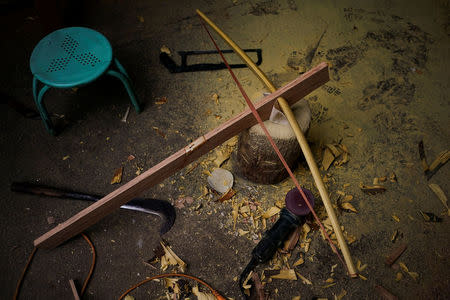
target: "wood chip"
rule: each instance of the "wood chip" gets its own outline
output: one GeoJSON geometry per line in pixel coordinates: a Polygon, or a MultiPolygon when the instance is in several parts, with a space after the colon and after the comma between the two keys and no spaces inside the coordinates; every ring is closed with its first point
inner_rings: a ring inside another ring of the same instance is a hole
{"type": "Polygon", "coordinates": [[[394,183],[397,182],[397,177],[395,173],[393,172],[391,173],[389,179],[390,177],[390,181],[394,183]]]}
{"type": "Polygon", "coordinates": [[[338,190],[337,189],[336,193],[341,196],[345,196],[346,195],[345,192],[338,190]]]}
{"type": "Polygon", "coordinates": [[[343,202],[348,202],[352,200],[353,198],[353,196],[351,195],[346,195],[342,201],[343,202]]]}
{"type": "Polygon", "coordinates": [[[386,265],[391,266],[400,256],[407,248],[407,244],[403,244],[393,250],[390,255],[386,258],[385,263],[386,265]]]}
{"type": "Polygon", "coordinates": [[[356,213],[358,212],[352,204],[347,202],[345,202],[341,204],[342,209],[343,209],[348,212],[352,212],[356,213]]]}
{"type": "Polygon", "coordinates": [[[198,286],[194,286],[192,289],[192,293],[196,296],[198,300],[215,300],[217,299],[213,294],[204,292],[200,292],[198,286]]]}
{"type": "Polygon", "coordinates": [[[166,103],[167,103],[168,100],[167,97],[164,96],[160,98],[156,101],[155,102],[156,105],[162,105],[166,103]]]}
{"type": "Polygon", "coordinates": [[[400,272],[399,271],[396,275],[396,279],[395,279],[397,282],[401,280],[403,278],[403,274],[400,272]]]}
{"type": "Polygon", "coordinates": [[[442,222],[442,218],[439,217],[434,214],[435,213],[419,211],[423,218],[426,222],[442,222]]]}
{"type": "Polygon", "coordinates": [[[360,274],[357,275],[363,280],[367,281],[367,278],[364,276],[360,274]]]}
{"type": "Polygon", "coordinates": [[[398,234],[398,230],[395,230],[391,237],[391,242],[393,242],[394,243],[397,238],[398,234]]]}
{"type": "Polygon", "coordinates": [[[220,167],[230,158],[232,151],[223,150],[223,149],[221,150],[217,150],[216,153],[216,157],[214,161],[212,162],[218,167],[220,167]]]}
{"type": "Polygon", "coordinates": [[[162,53],[165,53],[169,55],[169,56],[171,55],[171,51],[170,50],[167,46],[163,45],[160,49],[161,54],[162,53]]]}
{"type": "Polygon", "coordinates": [[[398,216],[394,215],[392,215],[393,220],[397,222],[400,222],[400,220],[398,216]]]}
{"type": "Polygon", "coordinates": [[[410,272],[409,271],[408,267],[402,262],[400,262],[398,263],[401,269],[406,273],[410,272]]]}
{"type": "Polygon", "coordinates": [[[361,261],[359,259],[357,262],[357,266],[356,266],[359,272],[360,272],[364,271],[367,267],[368,266],[367,264],[361,265],[361,261]]]}
{"type": "Polygon", "coordinates": [[[447,215],[450,216],[450,210],[448,206],[448,201],[447,197],[439,185],[432,183],[433,184],[429,184],[429,187],[435,194],[442,203],[447,210],[447,215]]]}
{"type": "Polygon", "coordinates": [[[325,288],[323,289],[331,287],[337,284],[335,283],[330,283],[332,284],[327,284],[327,285],[320,287],[323,288],[325,288]]]}
{"type": "Polygon", "coordinates": [[[398,300],[398,297],[397,297],[392,294],[382,286],[380,285],[375,286],[375,288],[378,293],[383,299],[388,300],[398,300]]]}
{"type": "Polygon", "coordinates": [[[223,202],[232,198],[236,193],[233,189],[230,189],[230,190],[221,196],[218,200],[219,202],[223,202]]]}
{"type": "Polygon", "coordinates": [[[233,218],[233,230],[236,230],[236,224],[239,212],[238,214],[238,211],[239,209],[237,204],[233,204],[232,216],[233,218]]]}
{"type": "Polygon", "coordinates": [[[294,261],[293,267],[299,266],[300,265],[304,263],[304,261],[303,257],[300,257],[295,263],[294,261]]]}
{"type": "Polygon", "coordinates": [[[211,96],[212,100],[216,101],[215,102],[217,106],[218,105],[219,95],[216,93],[215,93],[211,96]]]}
{"type": "Polygon", "coordinates": [[[121,182],[122,178],[123,171],[123,167],[119,167],[121,168],[118,168],[115,172],[113,177],[110,183],[111,184],[116,184],[121,182]]]}
{"type": "Polygon", "coordinates": [[[341,149],[332,144],[326,144],[325,146],[328,148],[335,158],[341,155],[344,151],[341,149]]]}
{"type": "Polygon", "coordinates": [[[165,242],[160,241],[160,243],[165,253],[161,258],[161,267],[164,271],[165,270],[167,269],[168,265],[178,265],[178,268],[179,266],[181,272],[184,272],[187,266],[185,262],[180,259],[173,251],[169,246],[164,243],[165,242]],[[165,265],[163,265],[163,260],[165,263],[165,265]]]}
{"type": "Polygon", "coordinates": [[[279,213],[280,212],[280,208],[279,208],[275,206],[274,206],[270,208],[261,216],[266,219],[267,219],[279,213]]]}
{"type": "Polygon", "coordinates": [[[293,280],[297,280],[296,272],[292,269],[285,269],[279,271],[279,274],[269,276],[271,277],[269,278],[276,279],[293,280]]]}
{"type": "Polygon", "coordinates": [[[303,283],[308,285],[312,285],[312,282],[308,279],[299,273],[300,272],[295,272],[297,276],[301,279],[303,283]]]}
{"type": "Polygon", "coordinates": [[[333,154],[329,148],[325,148],[322,160],[322,165],[325,171],[328,170],[328,169],[333,162],[335,158],[333,154]]]}
{"type": "Polygon", "coordinates": [[[249,233],[249,231],[245,231],[245,230],[239,228],[238,230],[239,236],[243,236],[249,233]]]}
{"type": "Polygon", "coordinates": [[[434,169],[435,169],[446,163],[450,158],[450,150],[445,150],[447,151],[442,151],[435,160],[431,163],[429,169],[431,170],[429,171],[434,171],[434,169]]]}
{"type": "Polygon", "coordinates": [[[339,294],[335,296],[334,300],[341,300],[347,295],[347,291],[343,289],[342,289],[340,293],[339,294]]]}
{"type": "Polygon", "coordinates": [[[360,189],[365,193],[373,195],[375,194],[382,193],[386,191],[386,189],[384,186],[380,185],[372,185],[372,186],[360,184],[360,189]]]}
{"type": "Polygon", "coordinates": [[[415,280],[417,280],[419,276],[420,275],[416,272],[408,272],[409,275],[415,280]]]}

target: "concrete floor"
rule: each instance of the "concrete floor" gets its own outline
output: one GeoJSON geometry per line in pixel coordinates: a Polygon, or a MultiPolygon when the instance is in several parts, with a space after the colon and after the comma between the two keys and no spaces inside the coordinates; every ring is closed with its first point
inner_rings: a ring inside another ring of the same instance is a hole
{"type": "MultiPolygon", "coordinates": [[[[100,31],[111,41],[114,51],[131,76],[144,111],[138,115],[131,110],[127,124],[120,121],[129,103],[126,92],[116,79],[106,77],[78,90],[52,90],[45,96],[49,111],[65,116],[61,119],[54,119],[61,132],[57,137],[49,136],[40,120],[25,118],[7,105],[5,99],[10,99],[34,109],[28,61],[34,46],[50,29],[52,23],[43,19],[31,4],[7,6],[0,17],[2,33],[0,87],[3,105],[0,112],[2,161],[0,225],[2,229],[0,291],[2,298],[10,298],[30,252],[33,240],[53,227],[46,219],[53,217],[59,224],[87,206],[82,202],[37,197],[12,193],[8,188],[13,181],[26,181],[102,194],[112,191],[119,186],[109,184],[115,169],[124,166],[123,183],[131,180],[139,169],[144,171],[246,107],[227,71],[170,74],[159,62],[160,48],[164,45],[174,51],[214,49],[195,14],[195,8],[201,9],[243,48],[261,48],[263,52],[262,68],[278,86],[295,78],[299,72],[326,60],[330,65],[331,81],[307,97],[314,114],[308,138],[319,163],[323,144],[341,142],[349,148],[350,161],[341,168],[330,167],[328,186],[333,202],[347,182],[346,193],[355,196],[352,202],[359,213],[340,212],[339,218],[346,231],[357,238],[349,247],[354,258],[369,266],[361,273],[367,280],[347,278],[344,268],[317,231],[311,233],[312,243],[304,264],[294,268],[312,281],[314,285],[305,285],[300,281],[275,280],[265,286],[273,299],[332,297],[346,290],[345,299],[380,299],[373,286],[381,284],[401,299],[447,299],[450,291],[448,246],[449,221],[440,202],[427,186],[430,182],[439,184],[448,195],[449,166],[445,166],[428,182],[423,174],[416,144],[423,138],[429,163],[442,151],[449,148],[449,49],[449,1],[343,1],[303,1],[289,0],[267,1],[168,1],[99,1],[88,2],[67,12],[66,25],[83,25],[100,31]],[[406,274],[401,281],[394,280],[399,271],[384,266],[384,257],[403,241],[409,247],[400,260],[420,276],[416,281],[406,274]],[[362,193],[358,183],[371,184],[373,178],[387,175],[396,172],[398,183],[386,183],[387,192],[375,196],[362,193]],[[418,210],[432,212],[444,219],[441,223],[424,223],[418,210]],[[335,286],[323,288],[335,263],[335,286]],[[302,59],[317,45],[312,61],[302,59]],[[396,229],[400,234],[394,245],[389,238],[396,229]],[[162,97],[169,99],[165,105],[154,104],[162,97]],[[210,98],[213,92],[219,95],[219,104],[210,98]],[[130,153],[137,158],[127,163],[130,153]]],[[[193,205],[177,210],[177,222],[165,238],[180,257],[189,264],[187,273],[203,278],[226,297],[241,298],[235,279],[249,260],[255,234],[263,232],[261,228],[251,230],[251,234],[240,236],[232,229],[231,202],[217,203],[202,195],[207,176],[204,171],[212,171],[213,152],[198,160],[204,163],[187,174],[184,169],[142,195],[174,201],[181,195],[195,198],[193,205]]],[[[159,242],[157,217],[119,210],[87,230],[97,250],[98,262],[84,299],[114,299],[136,282],[161,272],[141,263],[153,256],[153,249],[159,242]]],[[[90,264],[90,253],[84,241],[78,237],[53,250],[39,250],[23,284],[21,299],[71,299],[68,279],[84,280],[90,264]]],[[[237,176],[235,201],[253,197],[260,199],[264,209],[269,208],[293,186],[288,179],[275,186],[256,185],[237,176]]],[[[258,99],[265,89],[249,70],[241,69],[235,72],[252,99],[258,99]]],[[[138,299],[157,299],[167,291],[159,284],[151,282],[132,294],[138,299]]],[[[295,173],[304,186],[314,190],[310,173],[301,162],[295,173]]],[[[244,219],[239,219],[237,229],[250,230],[244,219]]],[[[231,170],[232,161],[223,166],[231,170]]],[[[221,48],[229,48],[219,40],[221,48]]]]}

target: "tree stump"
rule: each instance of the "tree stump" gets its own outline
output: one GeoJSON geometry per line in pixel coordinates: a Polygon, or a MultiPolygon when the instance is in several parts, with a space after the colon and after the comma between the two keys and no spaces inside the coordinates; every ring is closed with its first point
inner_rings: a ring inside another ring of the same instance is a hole
{"type": "MultiPolygon", "coordinates": [[[[244,131],[239,135],[238,142],[237,151],[235,155],[235,172],[253,182],[265,184],[273,184],[279,182],[288,176],[288,174],[279,158],[267,139],[259,124],[258,124],[244,131]]],[[[302,153],[293,131],[287,121],[275,123],[267,119],[264,123],[277,146],[291,169],[296,165],[302,153]]],[[[306,134],[311,121],[311,111],[308,103],[304,98],[291,107],[302,131],[306,134]]]]}

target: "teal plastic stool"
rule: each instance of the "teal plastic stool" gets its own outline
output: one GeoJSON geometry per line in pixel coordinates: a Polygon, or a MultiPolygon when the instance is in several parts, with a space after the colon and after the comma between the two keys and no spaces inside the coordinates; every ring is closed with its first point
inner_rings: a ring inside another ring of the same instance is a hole
{"type": "Polygon", "coordinates": [[[33,76],[33,96],[41,117],[47,130],[54,136],[56,133],[43,101],[43,97],[47,90],[52,87],[57,88],[72,88],[81,86],[89,83],[95,80],[104,74],[113,76],[121,80],[127,91],[135,110],[139,113],[141,109],[131,86],[131,81],[126,71],[116,58],[113,58],[112,49],[108,40],[100,33],[91,29],[82,27],[71,27],[55,31],[42,39],[33,50],[30,60],[30,66],[33,76]],[[39,84],[43,86],[39,90],[39,84]]]}

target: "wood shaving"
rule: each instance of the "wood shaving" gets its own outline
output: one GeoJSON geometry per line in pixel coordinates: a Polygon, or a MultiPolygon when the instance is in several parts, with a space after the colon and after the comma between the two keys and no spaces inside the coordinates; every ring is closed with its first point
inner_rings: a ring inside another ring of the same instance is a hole
{"type": "Polygon", "coordinates": [[[242,229],[238,229],[239,236],[243,236],[249,233],[249,231],[246,231],[242,229]]]}
{"type": "Polygon", "coordinates": [[[162,53],[165,53],[170,56],[171,55],[171,51],[170,50],[167,46],[163,45],[160,49],[161,54],[162,53]]]}
{"type": "Polygon", "coordinates": [[[393,171],[390,176],[390,180],[392,183],[396,183],[397,181],[397,177],[395,173],[393,171]]]}
{"type": "Polygon", "coordinates": [[[400,262],[398,263],[401,269],[406,273],[410,272],[409,271],[408,267],[402,262],[400,262]]]}
{"type": "Polygon", "coordinates": [[[341,204],[342,209],[356,213],[358,212],[354,206],[351,203],[345,202],[341,204]]]}
{"type": "Polygon", "coordinates": [[[380,193],[382,193],[386,191],[386,189],[384,186],[380,185],[373,185],[371,186],[365,185],[361,183],[360,185],[360,189],[365,193],[373,195],[380,193]]]}
{"type": "Polygon", "coordinates": [[[439,185],[432,183],[433,184],[429,184],[429,187],[435,194],[442,203],[447,210],[447,215],[450,216],[450,210],[448,206],[448,201],[447,197],[439,185]]]}
{"type": "Polygon", "coordinates": [[[267,219],[279,213],[280,212],[280,208],[274,206],[270,208],[261,216],[265,219],[267,219]]]}
{"type": "Polygon", "coordinates": [[[237,192],[232,189],[230,189],[230,190],[222,195],[218,200],[218,201],[223,202],[232,198],[236,193],[237,192]]]}
{"type": "Polygon", "coordinates": [[[303,257],[300,257],[295,263],[294,261],[293,267],[299,266],[300,265],[304,263],[304,261],[303,257]]]}
{"type": "Polygon", "coordinates": [[[295,272],[297,276],[301,279],[303,283],[308,285],[312,285],[312,282],[308,279],[302,275],[298,272],[297,271],[295,272]]]}
{"type": "Polygon", "coordinates": [[[327,171],[330,166],[333,162],[335,158],[333,154],[329,148],[326,148],[324,151],[323,157],[322,160],[322,165],[324,170],[327,171]]]}
{"type": "Polygon", "coordinates": [[[112,179],[110,183],[111,184],[116,184],[121,182],[122,178],[123,171],[123,167],[121,167],[117,169],[116,170],[112,179]]]}
{"type": "Polygon", "coordinates": [[[286,269],[284,270],[280,270],[279,274],[274,275],[270,276],[270,278],[275,279],[294,280],[297,280],[296,272],[292,269],[286,269]]]}
{"type": "Polygon", "coordinates": [[[415,280],[417,280],[419,276],[420,275],[416,272],[408,272],[409,275],[415,280]]]}
{"type": "Polygon", "coordinates": [[[342,201],[344,202],[348,202],[352,200],[353,198],[353,196],[351,195],[346,195],[342,201]]]}
{"type": "Polygon", "coordinates": [[[164,96],[160,98],[156,101],[155,102],[156,105],[162,105],[166,103],[167,103],[168,100],[167,97],[164,96]]]}
{"type": "Polygon", "coordinates": [[[344,151],[341,149],[332,144],[326,144],[325,146],[328,148],[335,158],[336,157],[337,157],[341,155],[344,151]]]}
{"type": "Polygon", "coordinates": [[[358,274],[359,277],[364,280],[367,281],[367,277],[364,276],[360,274],[358,274]]]}
{"type": "Polygon", "coordinates": [[[160,243],[165,253],[161,258],[161,268],[164,272],[168,267],[169,265],[173,265],[178,266],[181,272],[185,272],[185,270],[187,266],[187,264],[178,257],[169,246],[165,245],[165,243],[161,241],[160,243]]]}
{"type": "Polygon", "coordinates": [[[446,163],[450,158],[450,150],[445,150],[447,151],[442,151],[435,160],[431,163],[430,168],[429,166],[430,171],[432,171],[437,167],[446,163]]]}
{"type": "Polygon", "coordinates": [[[334,296],[334,300],[340,300],[344,298],[347,294],[347,291],[343,289],[339,294],[334,296]]]}
{"type": "Polygon", "coordinates": [[[361,265],[361,261],[359,259],[357,262],[357,268],[359,272],[360,272],[364,271],[367,267],[368,266],[367,264],[361,265]]]}
{"type": "Polygon", "coordinates": [[[213,294],[204,292],[200,292],[198,286],[194,286],[192,289],[192,293],[196,296],[198,300],[215,300],[217,299],[213,294]]]}
{"type": "Polygon", "coordinates": [[[238,214],[239,207],[237,206],[239,205],[233,204],[233,205],[232,215],[233,219],[233,230],[236,230],[236,224],[239,212],[238,214]]]}
{"type": "Polygon", "coordinates": [[[218,105],[219,95],[216,93],[214,93],[211,97],[211,99],[215,101],[216,105],[218,105]]]}

